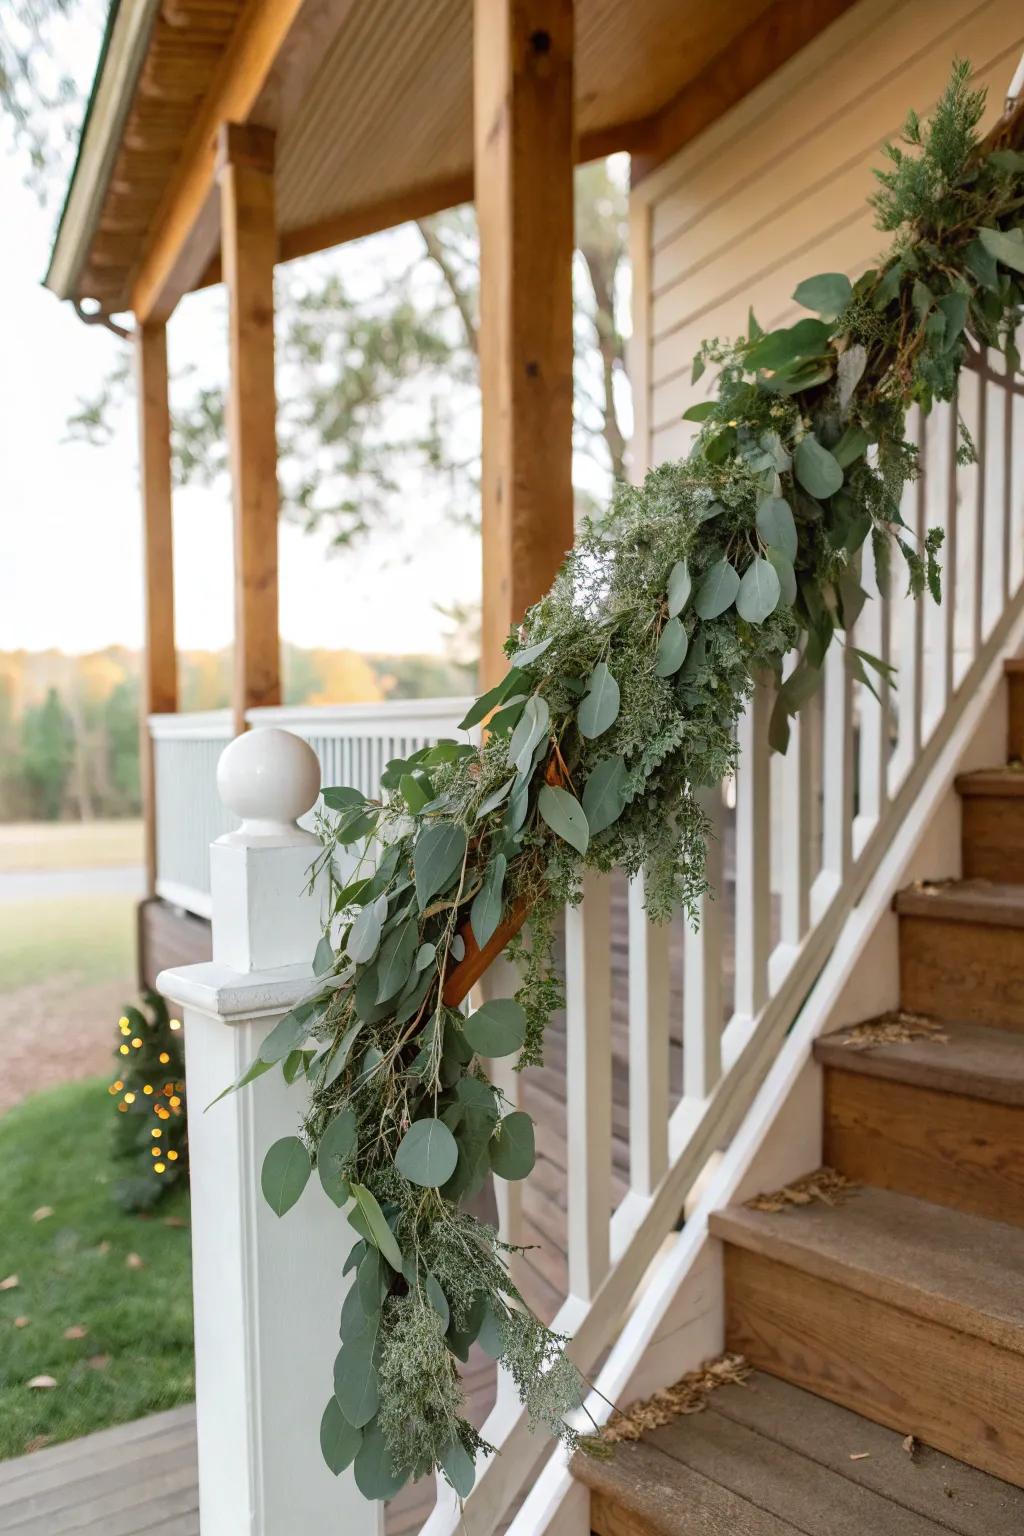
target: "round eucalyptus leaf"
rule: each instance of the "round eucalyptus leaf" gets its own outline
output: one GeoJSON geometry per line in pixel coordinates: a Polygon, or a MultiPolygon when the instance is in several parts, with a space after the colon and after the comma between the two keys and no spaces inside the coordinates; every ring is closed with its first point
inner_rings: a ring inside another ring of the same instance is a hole
{"type": "Polygon", "coordinates": [[[842,468],[832,454],[817,441],[813,434],[807,434],[796,447],[794,458],[794,471],[797,479],[809,494],[819,499],[826,498],[840,489],[844,479],[842,468]]]}
{"type": "Polygon", "coordinates": [[[533,1120],[523,1111],[515,1111],[504,1117],[499,1123],[490,1143],[490,1160],[493,1171],[504,1179],[512,1181],[523,1179],[529,1175],[535,1164],[535,1141],[533,1120]]]}
{"type": "Polygon", "coordinates": [[[393,1455],[376,1420],[364,1430],[361,1445],[354,1461],[354,1474],[357,1487],[364,1497],[370,1500],[386,1500],[391,1498],[404,1486],[410,1474],[409,1467],[396,1467],[393,1455]]]}
{"type": "Polygon", "coordinates": [[[712,620],[727,611],[734,601],[739,588],[739,576],[731,564],[722,558],[706,572],[694,597],[694,608],[701,619],[712,620]]]}
{"type": "Polygon", "coordinates": [[[506,856],[500,853],[492,857],[485,870],[481,887],[471,905],[470,918],[473,934],[479,947],[483,949],[499,926],[502,910],[502,895],[507,863],[506,856]]]}
{"type": "Polygon", "coordinates": [[[656,654],[654,670],[657,677],[667,678],[673,676],[684,661],[688,647],[688,635],[679,617],[669,618],[663,628],[656,654]]]}
{"type": "Polygon", "coordinates": [[[794,291],[793,298],[798,304],[819,314],[825,319],[834,320],[842,311],[852,296],[852,283],[845,273],[834,272],[820,274],[802,281],[794,291]]]}
{"type": "Polygon", "coordinates": [[[368,1313],[364,1307],[357,1277],[355,1281],[350,1287],[342,1305],[339,1326],[339,1333],[343,1343],[347,1343],[366,1332],[375,1321],[380,1309],[368,1313]]]}
{"type": "Polygon", "coordinates": [[[382,1314],[378,1313],[369,1318],[367,1329],[352,1338],[344,1341],[335,1361],[334,1372],[335,1395],[345,1419],[356,1428],[363,1428],[375,1415],[379,1404],[378,1367],[380,1349],[379,1338],[382,1314]]]}
{"type": "Polygon", "coordinates": [[[466,851],[467,841],[465,830],[456,823],[437,822],[424,828],[417,838],[413,854],[416,895],[420,911],[425,909],[431,897],[444,889],[462,863],[466,851]]]}
{"type": "Polygon", "coordinates": [[[339,1207],[343,1206],[350,1197],[349,1185],[342,1172],[343,1166],[352,1153],[356,1139],[356,1114],[350,1107],[341,1111],[328,1125],[320,1139],[317,1151],[317,1168],[322,1187],[330,1199],[339,1207]]]}
{"type": "Polygon", "coordinates": [[[540,790],[538,798],[538,808],[543,819],[550,829],[582,855],[586,853],[589,842],[589,829],[585,814],[578,800],[568,791],[545,783],[540,790]]]}
{"type": "Polygon", "coordinates": [[[462,1499],[467,1498],[475,1483],[475,1462],[459,1439],[453,1441],[441,1455],[441,1466],[445,1476],[458,1496],[462,1499]]]}
{"type": "Polygon", "coordinates": [[[455,1169],[458,1158],[458,1147],[452,1133],[441,1120],[431,1118],[414,1122],[399,1145],[394,1164],[400,1174],[411,1182],[424,1187],[437,1188],[448,1181],[455,1169]]]}
{"type": "Polygon", "coordinates": [[[779,579],[781,596],[780,600],[784,606],[790,607],[795,602],[797,595],[797,585],[795,573],[792,563],[778,548],[768,548],[767,557],[771,562],[779,579]]]}
{"type": "Polygon", "coordinates": [[[293,1206],[302,1194],[311,1173],[311,1159],[304,1144],[298,1137],[291,1136],[280,1139],[271,1146],[266,1155],[262,1166],[261,1185],[264,1197],[279,1217],[293,1206]]]}
{"type": "Polygon", "coordinates": [[[620,687],[604,661],[594,667],[587,684],[587,691],[577,710],[577,725],[582,735],[589,739],[596,739],[613,724],[619,713],[620,705],[620,687]]]}
{"type": "Polygon", "coordinates": [[[526,1034],[526,1015],[520,1004],[513,999],[493,999],[485,1003],[464,1022],[464,1036],[476,1054],[485,1057],[500,1057],[512,1054],[522,1047],[526,1034]]]}
{"type": "Polygon", "coordinates": [[[325,1408],[320,1425],[320,1446],[325,1463],[334,1475],[338,1475],[352,1463],[360,1447],[362,1440],[361,1430],[349,1424],[342,1412],[336,1398],[332,1397],[325,1408]]]}
{"type": "Polygon", "coordinates": [[[744,573],[736,600],[737,611],[743,619],[752,624],[761,624],[777,608],[781,594],[781,587],[779,577],[773,565],[768,559],[759,558],[754,560],[744,573]]]}
{"type": "Polygon", "coordinates": [[[782,552],[792,562],[796,559],[798,547],[798,537],[795,521],[788,501],[781,497],[767,497],[759,505],[756,515],[756,527],[765,544],[782,552]]]}
{"type": "Polygon", "coordinates": [[[621,814],[626,804],[625,791],[627,772],[624,757],[616,756],[600,760],[590,772],[583,791],[582,804],[591,835],[595,836],[614,823],[621,814]]]}
{"type": "Polygon", "coordinates": [[[670,573],[667,588],[668,613],[670,618],[675,618],[683,612],[692,592],[692,582],[687,561],[682,560],[675,563],[670,573]]]}

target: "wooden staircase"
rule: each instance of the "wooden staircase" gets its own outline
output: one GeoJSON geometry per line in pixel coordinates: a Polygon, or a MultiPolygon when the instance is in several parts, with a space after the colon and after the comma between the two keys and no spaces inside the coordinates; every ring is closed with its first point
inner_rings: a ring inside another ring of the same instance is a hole
{"type": "Polygon", "coordinates": [[[858,1186],[840,1203],[728,1208],[711,1216],[710,1231],[724,1243],[726,1345],[755,1367],[750,1383],[716,1390],[706,1412],[649,1432],[605,1462],[576,1457],[572,1471],[592,1488],[591,1528],[600,1536],[686,1536],[696,1532],[745,1536],[897,1536],[955,1532],[969,1536],[1020,1536],[1024,1529],[1024,1158],[1024,661],[1007,663],[1010,707],[1007,766],[961,776],[963,879],[916,886],[899,894],[900,1010],[865,1048],[848,1029],[816,1041],[814,1054],[824,1073],[824,1160],[858,1186]]]}

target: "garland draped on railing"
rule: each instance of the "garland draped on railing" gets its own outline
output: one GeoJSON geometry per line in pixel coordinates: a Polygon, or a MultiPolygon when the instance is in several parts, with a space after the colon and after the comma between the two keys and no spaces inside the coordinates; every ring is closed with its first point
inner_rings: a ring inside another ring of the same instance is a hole
{"type": "MultiPolygon", "coordinates": [[[[1017,366],[1013,339],[1024,297],[1024,156],[1016,151],[1019,113],[980,146],[975,132],[985,103],[960,63],[927,129],[912,114],[873,200],[880,229],[894,233],[889,254],[854,283],[834,272],[803,281],[793,296],[810,314],[792,326],[765,334],[751,315],[745,338],[701,347],[693,375],[718,367],[717,393],[685,414],[701,428],[687,460],[653,469],[640,488],[619,488],[607,516],[587,523],[554,584],[509,643],[510,671],[469,710],[463,728],[487,722],[482,747],[445,741],[387,765],[379,801],[348,788],[325,789],[318,871],[331,870],[331,915],[315,957],[316,992],[277,1024],[239,1086],[277,1064],[311,1091],[301,1135],[276,1142],[263,1164],[263,1193],[280,1215],[299,1197],[313,1169],[357,1234],[347,1267],[356,1272],[340,1313],[341,1347],[320,1434],[324,1457],[336,1473],[354,1461],[356,1481],[367,1498],[389,1498],[409,1479],[438,1468],[462,1497],[471,1490],[481,1437],[464,1416],[459,1365],[475,1340],[513,1376],[532,1421],[572,1441],[565,1415],[581,1401],[582,1383],[559,1338],[533,1316],[514,1287],[497,1234],[461,1208],[490,1174],[522,1180],[534,1165],[532,1121],[504,1104],[483,1063],[517,1053],[520,1065],[539,1061],[545,1022],[562,999],[552,960],[553,921],[566,902],[578,901],[582,869],[644,871],[648,916],[663,921],[680,905],[691,917],[706,885],[701,787],[717,785],[736,765],[736,724],[759,672],[779,680],[771,743],[784,751],[789,719],[819,686],[824,653],[840,632],[851,668],[867,687],[886,665],[849,644],[863,601],[860,560],[869,537],[882,585],[894,546],[906,560],[912,592],[939,595],[937,530],[916,546],[899,513],[902,488],[919,473],[915,448],[904,434],[907,409],[950,399],[969,348],[1000,347],[1017,366]],[[507,948],[522,970],[519,992],[464,1015],[458,1006],[494,956],[507,948]],[[362,848],[355,874],[339,887],[334,855],[362,848]],[[782,660],[797,647],[800,656],[782,682],[782,660]],[[529,914],[530,944],[517,936],[529,914]]],[[[961,427],[961,459],[973,449],[961,427]]]]}

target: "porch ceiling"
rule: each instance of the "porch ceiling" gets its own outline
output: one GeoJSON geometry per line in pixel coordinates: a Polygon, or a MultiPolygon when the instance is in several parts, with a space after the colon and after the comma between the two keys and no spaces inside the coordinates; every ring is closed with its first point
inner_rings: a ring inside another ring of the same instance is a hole
{"type": "MultiPolygon", "coordinates": [[[[219,101],[234,102],[234,115],[278,131],[277,198],[282,260],[472,197],[472,0],[240,0],[146,0],[146,5],[115,4],[47,281],[61,297],[96,299],[107,313],[130,308],[139,277],[180,214],[173,203],[200,156],[211,155],[219,101]],[[257,75],[251,58],[261,46],[266,67],[249,99],[237,89],[241,71],[248,70],[247,90],[257,75]]],[[[700,98],[701,127],[853,0],[733,0],[727,7],[698,0],[577,0],[577,113],[580,160],[617,149],[650,149],[662,114],[687,90],[700,98]]],[[[179,291],[217,275],[208,262],[217,249],[215,198],[206,195],[203,260],[193,264],[179,291]]]]}

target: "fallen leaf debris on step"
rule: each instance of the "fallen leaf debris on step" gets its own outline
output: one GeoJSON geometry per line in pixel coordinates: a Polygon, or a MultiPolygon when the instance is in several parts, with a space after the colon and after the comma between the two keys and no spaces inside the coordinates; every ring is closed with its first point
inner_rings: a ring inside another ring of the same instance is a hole
{"type": "Polygon", "coordinates": [[[617,1411],[602,1431],[601,1438],[607,1443],[639,1440],[646,1431],[669,1424],[678,1417],[703,1411],[712,1392],[721,1386],[743,1384],[749,1376],[751,1369],[742,1355],[726,1354],[718,1358],[707,1361],[698,1369],[688,1373],[672,1386],[657,1392],[647,1399],[638,1401],[622,1412],[617,1411]]]}
{"type": "Polygon", "coordinates": [[[772,1193],[761,1193],[745,1202],[747,1208],[770,1213],[782,1212],[789,1207],[806,1206],[816,1201],[831,1207],[842,1205],[859,1187],[836,1170],[827,1166],[823,1167],[772,1193]]]}
{"type": "Polygon", "coordinates": [[[943,1032],[940,1024],[926,1016],[902,1011],[896,1011],[856,1025],[839,1042],[842,1046],[863,1050],[879,1045],[906,1044],[916,1040],[926,1039],[938,1044],[948,1043],[949,1036],[943,1032]]]}

